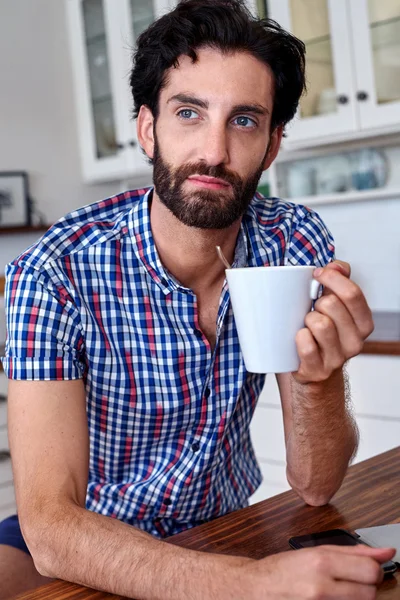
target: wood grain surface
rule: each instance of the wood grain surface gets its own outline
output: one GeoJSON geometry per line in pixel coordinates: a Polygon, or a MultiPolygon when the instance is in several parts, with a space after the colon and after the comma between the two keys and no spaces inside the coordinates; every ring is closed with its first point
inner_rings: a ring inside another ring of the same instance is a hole
{"type": "MultiPolygon", "coordinates": [[[[385,453],[351,467],[340,490],[329,505],[322,507],[311,507],[304,504],[293,492],[289,491],[180,534],[169,539],[169,543],[202,551],[246,556],[258,559],[277,552],[289,551],[288,540],[292,536],[340,527],[353,530],[364,527],[400,522],[400,446],[385,453]]],[[[19,600],[71,600],[100,599],[115,600],[121,597],[87,589],[73,584],[57,581],[19,596],[19,600]]],[[[400,574],[388,579],[379,588],[377,596],[379,600],[400,600],[400,574]]]]}
{"type": "Polygon", "coordinates": [[[361,354],[385,355],[396,356],[400,356],[400,341],[365,341],[361,354]]]}

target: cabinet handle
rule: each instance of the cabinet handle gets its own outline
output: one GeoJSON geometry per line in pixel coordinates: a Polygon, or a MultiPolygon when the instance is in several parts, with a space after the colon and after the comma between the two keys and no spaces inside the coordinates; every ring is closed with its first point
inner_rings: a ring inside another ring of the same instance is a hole
{"type": "Polygon", "coordinates": [[[337,99],[338,103],[343,105],[348,103],[349,101],[349,97],[345,95],[339,95],[337,99]]]}
{"type": "Polygon", "coordinates": [[[3,395],[0,395],[0,404],[3,403],[5,403],[7,400],[7,396],[3,395]]]}
{"type": "Polygon", "coordinates": [[[362,101],[366,101],[368,98],[368,93],[364,91],[361,91],[357,92],[357,100],[362,101]]]}
{"type": "Polygon", "coordinates": [[[117,149],[119,150],[123,150],[125,147],[125,145],[121,143],[117,143],[115,144],[117,149]]]}
{"type": "Polygon", "coordinates": [[[131,139],[133,140],[131,140],[128,142],[130,147],[134,148],[134,146],[135,148],[137,144],[135,140],[131,139]]]}
{"type": "Polygon", "coordinates": [[[11,457],[10,451],[8,450],[0,450],[0,462],[4,462],[10,459],[11,457]]]}

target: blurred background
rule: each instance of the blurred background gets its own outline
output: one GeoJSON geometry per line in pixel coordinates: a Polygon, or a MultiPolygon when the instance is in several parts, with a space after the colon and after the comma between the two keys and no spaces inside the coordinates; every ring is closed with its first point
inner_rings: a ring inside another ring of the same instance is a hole
{"type": "MultiPolygon", "coordinates": [[[[303,98],[296,118],[289,127],[279,157],[260,182],[260,192],[306,205],[319,212],[336,239],[337,258],[351,262],[353,279],[361,285],[374,312],[376,328],[360,356],[349,364],[355,409],[362,436],[357,461],[399,444],[400,436],[399,370],[400,358],[400,0],[246,0],[254,14],[271,17],[306,43],[308,93],[303,98]]],[[[128,81],[132,50],[136,38],[151,22],[174,4],[173,0],[0,0],[0,347],[5,341],[2,276],[6,264],[31,244],[58,218],[78,207],[125,190],[151,184],[151,171],[138,148],[128,81]]],[[[287,489],[284,448],[279,399],[273,378],[269,377],[252,424],[254,446],[264,474],[264,483],[253,499],[258,500],[287,489]]],[[[15,508],[6,429],[7,382],[4,373],[0,375],[0,518],[15,508]]]]}

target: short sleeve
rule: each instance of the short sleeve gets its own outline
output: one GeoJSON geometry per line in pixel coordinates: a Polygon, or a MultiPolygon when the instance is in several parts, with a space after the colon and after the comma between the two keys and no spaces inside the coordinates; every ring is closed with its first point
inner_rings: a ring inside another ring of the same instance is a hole
{"type": "Polygon", "coordinates": [[[334,240],[330,232],[318,214],[312,210],[301,207],[306,214],[296,222],[294,222],[290,240],[286,250],[285,263],[295,265],[313,265],[322,267],[335,259],[335,249],[334,240]]]}
{"type": "Polygon", "coordinates": [[[65,380],[82,378],[85,364],[82,359],[83,341],[79,312],[63,287],[41,280],[36,269],[23,267],[13,263],[6,268],[6,281],[5,300],[7,332],[5,355],[2,359],[4,370],[9,379],[28,380],[65,380]]]}

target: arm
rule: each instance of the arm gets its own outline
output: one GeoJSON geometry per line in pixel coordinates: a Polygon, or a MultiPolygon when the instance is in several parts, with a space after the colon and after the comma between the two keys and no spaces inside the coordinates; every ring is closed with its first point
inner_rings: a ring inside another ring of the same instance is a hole
{"type": "Polygon", "coordinates": [[[324,383],[312,383],[305,385],[298,383],[292,374],[278,374],[277,379],[282,401],[287,459],[287,478],[291,486],[309,505],[325,505],[341,485],[349,463],[357,447],[358,434],[357,427],[352,417],[346,397],[346,374],[339,368],[324,383]]]}
{"type": "Polygon", "coordinates": [[[324,295],[315,303],[315,310],[308,314],[305,321],[306,327],[298,333],[296,340],[300,361],[299,370],[295,373],[277,375],[283,409],[287,458],[287,477],[294,490],[309,504],[318,505],[327,503],[340,486],[349,462],[357,447],[358,433],[350,412],[350,401],[346,376],[343,367],[346,361],[360,352],[364,341],[373,329],[371,312],[359,287],[349,279],[351,270],[347,264],[336,261],[316,271],[315,275],[325,287],[324,295]]]}
{"type": "Polygon", "coordinates": [[[298,600],[341,597],[346,588],[346,598],[368,593],[384,578],[379,564],[393,557],[395,551],[363,547],[307,549],[292,553],[285,552],[258,561],[245,558],[211,554],[182,549],[154,539],[147,534],[114,519],[90,512],[84,508],[88,471],[88,457],[89,447],[85,408],[85,396],[82,380],[54,382],[9,381],[9,429],[17,498],[21,527],[36,566],[40,573],[74,582],[116,594],[146,600],[201,600],[205,598],[223,600],[282,600],[293,597],[294,588],[298,600]]]}
{"type": "Polygon", "coordinates": [[[22,531],[38,571],[44,575],[63,579],[128,597],[158,599],[203,598],[222,597],[229,573],[249,560],[236,557],[215,556],[182,549],[172,546],[117,520],[93,513],[84,508],[88,475],[89,442],[86,418],[84,385],[81,380],[68,381],[9,381],[9,433],[18,509],[22,531]],[[188,590],[193,590],[192,595],[188,596],[188,590]]]}

